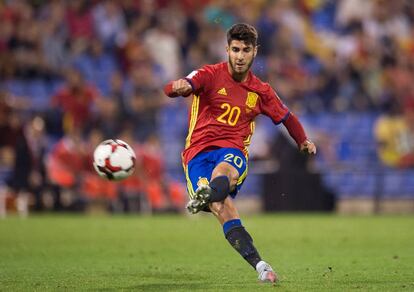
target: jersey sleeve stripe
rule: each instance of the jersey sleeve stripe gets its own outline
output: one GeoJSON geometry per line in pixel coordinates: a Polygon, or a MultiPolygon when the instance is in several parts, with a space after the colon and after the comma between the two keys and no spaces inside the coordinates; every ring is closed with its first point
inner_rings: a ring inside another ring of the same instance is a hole
{"type": "Polygon", "coordinates": [[[186,77],[185,79],[184,77],[185,80],[189,82],[192,88],[193,92],[195,91],[195,87],[191,79],[186,77]]]}
{"type": "Polygon", "coordinates": [[[246,157],[247,158],[249,154],[249,150],[248,148],[251,142],[251,139],[253,134],[255,130],[255,121],[251,121],[250,124],[250,133],[247,138],[243,141],[245,147],[244,148],[243,152],[245,153],[246,157]]]}
{"type": "Polygon", "coordinates": [[[256,125],[254,121],[253,121],[251,122],[250,123],[250,132],[249,136],[247,136],[246,140],[245,138],[243,142],[245,147],[248,147],[250,145],[254,131],[256,127],[256,125]]]}
{"type": "Polygon", "coordinates": [[[286,115],[279,121],[276,123],[275,124],[277,125],[283,122],[289,117],[290,114],[289,110],[286,115]]]}
{"type": "Polygon", "coordinates": [[[191,109],[190,120],[189,131],[187,136],[186,139],[185,149],[187,149],[191,144],[191,138],[194,128],[195,128],[198,114],[199,102],[199,96],[195,95],[194,95],[191,109]]]}

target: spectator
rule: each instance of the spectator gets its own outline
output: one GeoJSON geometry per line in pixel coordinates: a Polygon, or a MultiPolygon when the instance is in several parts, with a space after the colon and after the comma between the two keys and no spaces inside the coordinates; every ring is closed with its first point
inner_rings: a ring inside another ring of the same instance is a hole
{"type": "MultiPolygon", "coordinates": [[[[80,72],[73,68],[67,70],[66,75],[66,83],[64,87],[60,89],[52,99],[51,104],[53,109],[60,112],[63,123],[64,130],[67,131],[74,128],[86,129],[85,128],[90,125],[93,119],[92,114],[93,113],[92,108],[95,102],[98,98],[98,94],[96,89],[93,85],[86,84],[82,77],[80,72]]],[[[59,120],[54,122],[59,123],[59,120]]]]}
{"type": "Polygon", "coordinates": [[[95,27],[99,38],[105,48],[111,49],[125,37],[126,23],[124,15],[120,7],[116,1],[110,0],[104,0],[93,8],[94,27],[95,27]]]}
{"type": "Polygon", "coordinates": [[[412,124],[414,114],[412,108],[408,108],[404,111],[404,115],[400,113],[396,103],[388,104],[388,112],[386,115],[382,115],[377,121],[375,125],[375,134],[378,144],[378,155],[384,165],[391,167],[397,167],[402,168],[414,166],[414,132],[412,124]]]}
{"type": "Polygon", "coordinates": [[[69,38],[73,41],[83,41],[91,39],[93,37],[95,28],[94,26],[91,8],[89,1],[83,0],[75,0],[68,2],[66,13],[66,20],[68,24],[69,34],[69,38]]]}
{"type": "Polygon", "coordinates": [[[68,64],[68,51],[66,47],[66,41],[68,37],[68,28],[66,22],[64,21],[65,11],[64,2],[58,1],[54,1],[45,6],[41,14],[43,19],[40,22],[42,32],[41,36],[41,41],[42,53],[45,59],[45,64],[50,72],[54,77],[60,77],[62,68],[65,68],[68,64]]]}
{"type": "Polygon", "coordinates": [[[49,154],[47,161],[47,167],[51,182],[60,188],[62,193],[66,194],[67,201],[63,207],[67,209],[80,211],[85,209],[88,201],[103,199],[108,200],[108,203],[115,199],[117,194],[116,185],[112,182],[103,180],[97,176],[92,167],[92,156],[93,150],[96,146],[97,141],[102,141],[102,135],[99,130],[91,130],[87,140],[83,138],[80,129],[75,128],[69,130],[65,136],[55,145],[49,154]]]}
{"type": "Polygon", "coordinates": [[[163,74],[162,77],[162,81],[164,81],[173,79],[180,74],[181,70],[180,63],[181,56],[180,55],[180,46],[177,39],[171,30],[171,22],[172,18],[165,12],[158,14],[156,26],[147,31],[144,38],[144,42],[148,48],[155,62],[161,66],[163,74]]]}
{"type": "MultiPolygon", "coordinates": [[[[6,176],[11,172],[13,165],[15,157],[14,156],[14,150],[16,146],[16,138],[18,134],[19,130],[12,122],[13,121],[12,117],[15,116],[14,109],[7,103],[6,93],[0,91],[0,164],[2,171],[6,172],[6,176]]],[[[0,182],[0,218],[5,217],[6,215],[6,202],[8,191],[6,180],[5,182],[3,176],[0,182]]],[[[14,122],[16,121],[14,118],[14,122]]]]}
{"type": "Polygon", "coordinates": [[[7,181],[7,189],[2,189],[3,194],[0,194],[0,207],[0,215],[5,217],[6,211],[5,205],[6,194],[10,193],[16,196],[16,204],[17,210],[21,216],[26,217],[29,211],[29,200],[31,195],[34,195],[35,206],[35,210],[39,210],[43,209],[42,195],[47,186],[47,180],[44,162],[44,158],[46,151],[46,142],[44,134],[44,123],[43,119],[37,116],[32,119],[24,126],[21,125],[16,116],[10,116],[10,129],[15,135],[13,139],[9,138],[9,142],[13,148],[12,156],[14,161],[12,165],[10,175],[7,181]]]}
{"type": "Polygon", "coordinates": [[[133,68],[130,75],[131,76],[128,93],[128,103],[131,121],[135,128],[135,137],[140,141],[144,141],[153,133],[157,131],[157,115],[160,107],[164,101],[161,91],[156,85],[155,75],[151,63],[147,62],[133,68]]]}
{"type": "Polygon", "coordinates": [[[160,212],[171,211],[178,212],[183,209],[185,203],[184,192],[185,190],[183,185],[173,180],[169,179],[165,172],[163,159],[160,155],[161,151],[159,140],[155,135],[151,135],[147,140],[147,142],[143,144],[138,155],[141,157],[142,162],[143,175],[142,180],[144,183],[144,188],[148,198],[151,207],[154,212],[160,212]]]}

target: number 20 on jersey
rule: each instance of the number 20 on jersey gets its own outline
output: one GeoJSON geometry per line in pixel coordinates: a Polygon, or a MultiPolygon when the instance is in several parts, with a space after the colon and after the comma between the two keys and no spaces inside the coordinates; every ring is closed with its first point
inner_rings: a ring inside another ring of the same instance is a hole
{"type": "Polygon", "coordinates": [[[216,120],[222,123],[227,124],[231,126],[235,126],[236,125],[241,113],[241,111],[239,107],[237,106],[232,107],[231,105],[227,103],[223,103],[220,108],[225,110],[224,111],[216,120]]]}

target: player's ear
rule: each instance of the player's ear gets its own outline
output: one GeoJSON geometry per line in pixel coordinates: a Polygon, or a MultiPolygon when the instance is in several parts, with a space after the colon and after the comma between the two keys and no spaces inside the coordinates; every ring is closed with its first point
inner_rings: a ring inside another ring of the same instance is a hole
{"type": "Polygon", "coordinates": [[[255,46],[254,49],[254,57],[256,57],[258,50],[258,46],[255,46]]]}
{"type": "Polygon", "coordinates": [[[229,46],[226,46],[226,52],[229,53],[229,46]]]}

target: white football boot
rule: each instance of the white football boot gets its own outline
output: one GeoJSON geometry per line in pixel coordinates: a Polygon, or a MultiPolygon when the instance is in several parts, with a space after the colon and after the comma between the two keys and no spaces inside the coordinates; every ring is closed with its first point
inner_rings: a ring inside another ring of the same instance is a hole
{"type": "Polygon", "coordinates": [[[210,186],[205,184],[201,184],[197,189],[195,195],[194,194],[194,199],[199,201],[203,204],[207,204],[209,202],[211,194],[211,190],[210,186]]]}
{"type": "Polygon", "coordinates": [[[256,270],[258,273],[258,278],[260,282],[265,282],[276,283],[278,279],[276,274],[272,268],[269,264],[263,261],[260,261],[256,266],[256,270]]]}
{"type": "Polygon", "coordinates": [[[188,211],[192,214],[196,214],[202,210],[208,205],[210,197],[211,192],[211,188],[207,185],[205,184],[201,184],[197,189],[193,199],[192,199],[187,203],[186,207],[188,211]]]}
{"type": "Polygon", "coordinates": [[[202,206],[200,201],[193,199],[192,199],[187,203],[186,208],[187,209],[189,213],[194,214],[198,213],[200,211],[205,207],[203,206],[202,206]]]}

